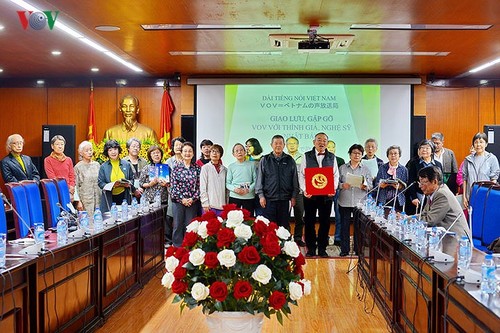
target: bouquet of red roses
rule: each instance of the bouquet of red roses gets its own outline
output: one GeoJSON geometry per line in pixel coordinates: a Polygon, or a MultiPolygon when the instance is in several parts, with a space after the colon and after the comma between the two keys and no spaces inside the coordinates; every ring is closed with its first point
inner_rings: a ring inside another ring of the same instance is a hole
{"type": "Polygon", "coordinates": [[[290,304],[297,305],[297,300],[311,292],[311,282],[304,279],[302,267],[305,263],[304,257],[293,240],[289,231],[262,217],[251,218],[248,211],[239,209],[234,205],[226,205],[221,218],[210,212],[194,220],[187,226],[185,236],[181,247],[170,247],[166,252],[166,272],[162,279],[162,284],[173,291],[176,295],[173,302],[181,302],[181,309],[202,306],[205,315],[218,311],[244,311],[252,314],[263,313],[269,318],[274,313],[281,324],[284,317],[291,313],[290,304]]]}

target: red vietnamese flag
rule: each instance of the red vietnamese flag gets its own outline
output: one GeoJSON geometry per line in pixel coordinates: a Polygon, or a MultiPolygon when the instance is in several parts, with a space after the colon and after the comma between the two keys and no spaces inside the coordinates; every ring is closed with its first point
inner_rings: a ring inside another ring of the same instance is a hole
{"type": "Polygon", "coordinates": [[[91,81],[91,90],[89,103],[88,120],[88,125],[87,140],[91,142],[92,143],[97,143],[96,132],[95,118],[94,101],[93,88],[93,84],[91,81]]]}
{"type": "Polygon", "coordinates": [[[160,132],[160,144],[166,154],[171,154],[170,144],[171,146],[171,117],[174,110],[174,106],[167,88],[166,82],[164,85],[164,89],[161,106],[160,132]]]}

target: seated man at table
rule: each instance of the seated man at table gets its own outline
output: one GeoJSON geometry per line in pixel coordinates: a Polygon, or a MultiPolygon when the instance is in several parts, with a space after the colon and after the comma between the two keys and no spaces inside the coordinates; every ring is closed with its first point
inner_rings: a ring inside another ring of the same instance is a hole
{"type": "Polygon", "coordinates": [[[421,215],[421,219],[427,222],[429,226],[435,226],[442,227],[456,233],[458,237],[466,235],[471,239],[471,233],[465,218],[461,207],[455,196],[443,181],[443,176],[440,168],[433,166],[423,167],[418,173],[419,179],[419,186],[423,193],[427,198],[426,202],[421,215]]]}
{"type": "Polygon", "coordinates": [[[24,140],[22,136],[18,134],[12,134],[7,139],[6,146],[6,150],[8,154],[1,162],[1,169],[3,178],[5,183],[16,182],[24,180],[35,180],[38,184],[40,181],[40,176],[36,167],[29,156],[21,154],[24,146],[24,140]]]}

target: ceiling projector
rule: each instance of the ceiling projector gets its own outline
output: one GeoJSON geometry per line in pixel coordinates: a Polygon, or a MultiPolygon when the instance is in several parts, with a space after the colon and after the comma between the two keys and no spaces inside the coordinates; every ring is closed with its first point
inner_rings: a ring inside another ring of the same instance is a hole
{"type": "Polygon", "coordinates": [[[329,53],[330,51],[330,41],[325,39],[319,39],[317,38],[313,40],[307,39],[309,40],[303,40],[298,43],[298,52],[301,53],[329,53]]]}

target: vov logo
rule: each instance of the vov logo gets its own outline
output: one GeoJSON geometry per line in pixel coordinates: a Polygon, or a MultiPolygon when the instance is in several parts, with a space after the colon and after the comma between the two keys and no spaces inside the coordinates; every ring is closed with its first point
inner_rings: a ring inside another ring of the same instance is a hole
{"type": "Polygon", "coordinates": [[[30,29],[38,30],[42,30],[48,25],[49,29],[52,30],[59,13],[59,11],[44,11],[40,12],[26,11],[17,11],[21,24],[24,30],[27,30],[29,24],[30,29]]]}

